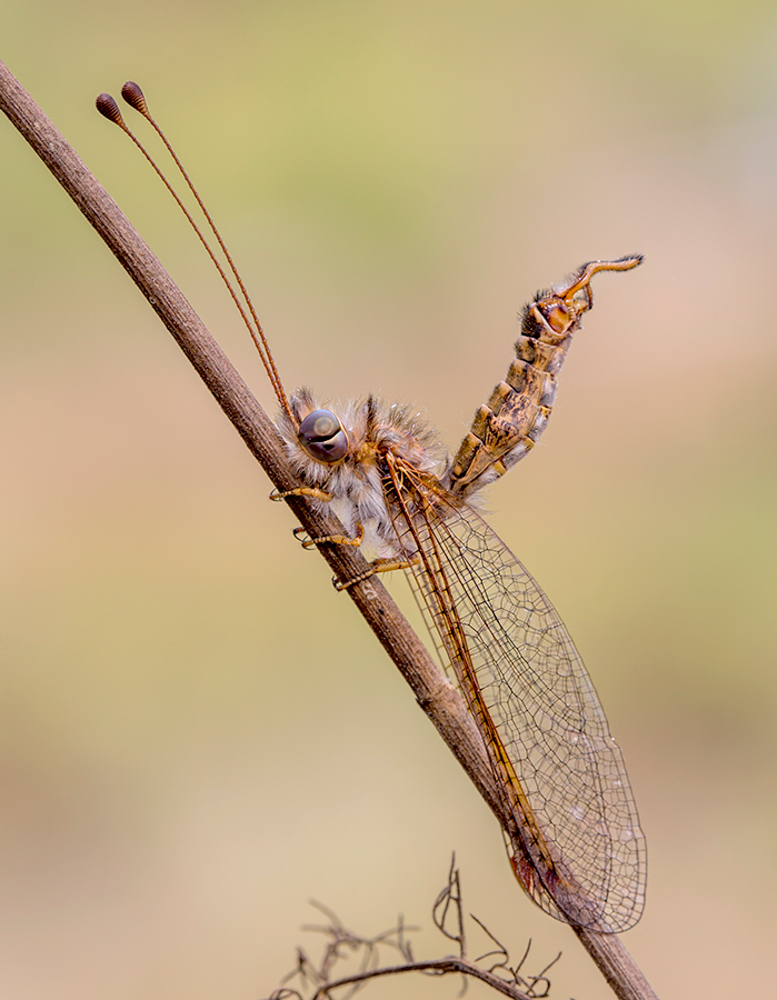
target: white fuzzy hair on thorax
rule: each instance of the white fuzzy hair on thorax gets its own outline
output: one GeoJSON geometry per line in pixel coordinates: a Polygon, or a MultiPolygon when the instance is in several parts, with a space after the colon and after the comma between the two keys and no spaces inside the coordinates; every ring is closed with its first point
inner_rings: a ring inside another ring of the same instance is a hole
{"type": "Polygon", "coordinates": [[[386,503],[381,473],[381,458],[389,451],[416,471],[440,478],[446,471],[448,459],[436,436],[421,416],[398,404],[386,405],[372,398],[333,405],[319,403],[309,389],[297,390],[290,402],[293,420],[283,411],[278,417],[278,427],[295,470],[307,485],[321,489],[332,497],[331,501],[313,500],[320,508],[331,510],[340,520],[349,536],[354,537],[360,525],[364,529],[366,546],[381,557],[390,558],[413,553],[402,552],[386,503]],[[317,461],[305,451],[298,439],[298,427],[308,414],[319,408],[328,409],[337,417],[348,438],[348,450],[344,459],[334,466],[317,461]]]}

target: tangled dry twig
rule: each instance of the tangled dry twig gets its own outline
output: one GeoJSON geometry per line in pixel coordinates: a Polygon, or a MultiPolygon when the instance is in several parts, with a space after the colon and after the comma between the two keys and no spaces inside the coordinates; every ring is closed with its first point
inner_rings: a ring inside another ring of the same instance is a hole
{"type": "Polygon", "coordinates": [[[297,950],[297,965],[283,980],[284,985],[272,993],[268,1000],[332,1000],[333,991],[338,991],[337,1000],[347,1000],[368,981],[380,977],[415,972],[436,976],[457,973],[464,977],[463,993],[469,978],[478,979],[505,996],[518,1000],[538,1000],[549,997],[551,984],[547,974],[552,965],[560,959],[560,954],[537,975],[526,976],[521,973],[532,945],[530,940],[519,962],[511,966],[508,951],[477,917],[470,914],[471,919],[486,935],[494,946],[474,960],[467,959],[467,937],[459,873],[453,857],[447,883],[436,899],[432,911],[433,922],[443,936],[457,944],[458,954],[430,960],[416,960],[408,933],[419,929],[406,926],[401,915],[395,927],[370,938],[351,932],[331,910],[319,903],[312,904],[328,918],[326,925],[308,925],[303,929],[323,934],[327,940],[320,960],[316,963],[301,946],[297,950]],[[395,964],[381,965],[380,948],[397,952],[403,961],[395,964]],[[347,974],[335,975],[333,970],[340,963],[349,963],[356,968],[347,974]],[[296,978],[299,989],[285,985],[296,978]],[[493,960],[489,966],[482,965],[487,960],[493,960]]]}

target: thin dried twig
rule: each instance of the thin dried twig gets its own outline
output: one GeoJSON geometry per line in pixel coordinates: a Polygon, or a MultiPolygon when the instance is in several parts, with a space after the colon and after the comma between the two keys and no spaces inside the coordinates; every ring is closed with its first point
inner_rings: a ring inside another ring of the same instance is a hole
{"type": "MultiPolygon", "coordinates": [[[[0,108],[39,156],[111,250],[163,322],[277,489],[285,491],[302,485],[291,470],[279,433],[183,295],[112,199],[5,65],[0,61],[0,108]]],[[[348,588],[348,594],[412,689],[418,701],[505,830],[509,831],[515,822],[492,773],[482,739],[461,698],[429,654],[383,586],[374,576],[348,588]]],[[[654,992],[617,935],[571,927],[621,1000],[656,1000],[654,992]]],[[[287,503],[311,538],[342,533],[342,527],[332,515],[324,515],[302,499],[291,497],[287,503]]],[[[352,546],[324,546],[318,550],[341,580],[354,580],[366,572],[367,562],[352,546]]]]}
{"type": "MultiPolygon", "coordinates": [[[[434,903],[431,919],[444,937],[458,945],[458,954],[431,960],[416,961],[406,933],[418,928],[407,928],[401,916],[396,926],[372,938],[365,937],[347,929],[333,912],[319,903],[312,903],[328,916],[330,922],[325,926],[309,926],[305,928],[322,934],[328,939],[319,962],[315,963],[301,947],[297,949],[297,965],[284,979],[284,985],[270,995],[269,1000],[330,1000],[336,991],[338,1000],[349,1000],[357,990],[373,979],[402,974],[417,973],[439,976],[455,973],[465,977],[460,995],[465,993],[468,977],[481,981],[512,1000],[540,1000],[549,996],[550,982],[546,972],[560,958],[560,954],[537,975],[526,978],[520,972],[528,956],[530,941],[518,965],[511,967],[507,950],[477,917],[469,915],[498,947],[501,960],[487,969],[466,958],[466,933],[459,873],[453,858],[446,884],[434,903]],[[380,947],[397,950],[405,961],[399,964],[380,965],[380,947]],[[348,960],[357,964],[357,971],[334,977],[335,966],[348,960]],[[300,989],[286,986],[293,979],[299,979],[300,989]],[[306,999],[305,991],[311,991],[306,999]]],[[[492,950],[482,957],[489,957],[495,954],[492,950]]]]}

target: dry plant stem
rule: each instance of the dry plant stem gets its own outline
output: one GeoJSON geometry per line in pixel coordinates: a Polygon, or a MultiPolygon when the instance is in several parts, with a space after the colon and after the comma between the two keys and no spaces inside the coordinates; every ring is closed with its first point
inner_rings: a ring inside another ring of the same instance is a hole
{"type": "MultiPolygon", "coordinates": [[[[163,322],[276,487],[284,492],[300,485],[289,466],[284,447],[276,429],[173,281],[111,198],[7,68],[0,61],[0,108],[26,139],[118,259],[163,322]]],[[[438,668],[381,583],[374,577],[348,589],[349,595],[415,693],[416,698],[502,825],[508,829],[512,820],[492,775],[481,738],[460,696],[438,668]]],[[[616,935],[606,935],[573,927],[620,1000],[650,1000],[655,994],[616,935]]],[[[319,550],[340,580],[354,579],[367,570],[367,563],[358,551],[346,546],[324,546],[319,550]]],[[[311,538],[343,532],[335,517],[319,515],[305,499],[290,498],[289,505],[311,538]]]]}
{"type": "MultiPolygon", "coordinates": [[[[415,972],[420,972],[440,976],[456,972],[465,977],[460,996],[467,990],[467,976],[476,978],[513,1000],[539,1000],[550,995],[551,984],[546,972],[561,958],[560,954],[539,973],[526,979],[520,973],[531,947],[530,940],[517,967],[509,965],[509,952],[478,918],[470,914],[471,918],[489,938],[493,947],[476,961],[499,958],[488,969],[466,960],[467,939],[460,878],[453,856],[446,887],[439,893],[432,910],[433,923],[445,939],[458,945],[458,956],[449,955],[439,959],[415,961],[409,941],[404,937],[406,929],[401,918],[396,928],[372,938],[363,938],[346,929],[336,915],[321,904],[310,901],[330,919],[328,926],[304,928],[321,932],[330,939],[318,964],[313,963],[302,950],[298,948],[298,967],[282,981],[287,983],[296,978],[301,979],[304,988],[308,982],[320,984],[308,1000],[324,1000],[348,986],[353,987],[342,995],[346,998],[351,997],[359,987],[369,979],[415,972]],[[343,955],[344,947],[355,954],[362,948],[361,971],[334,979],[329,974],[343,955]],[[398,949],[405,959],[404,963],[392,965],[379,965],[377,947],[387,943],[398,949]],[[496,974],[496,968],[510,974],[513,980],[496,974]],[[543,984],[543,992],[536,992],[537,984],[543,984]]],[[[283,986],[271,994],[269,1000],[303,1000],[303,993],[295,988],[283,986]]]]}
{"type": "Polygon", "coordinates": [[[320,987],[310,1000],[321,1000],[326,997],[333,991],[346,986],[364,982],[370,979],[413,972],[429,972],[441,974],[458,973],[478,979],[502,994],[515,1000],[535,1000],[516,986],[465,960],[451,956],[442,959],[416,962],[370,970],[337,980],[320,987]]]}

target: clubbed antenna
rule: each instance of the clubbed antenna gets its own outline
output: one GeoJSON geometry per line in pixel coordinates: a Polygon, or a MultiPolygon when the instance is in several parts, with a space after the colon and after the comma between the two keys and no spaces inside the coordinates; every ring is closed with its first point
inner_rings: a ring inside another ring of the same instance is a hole
{"type": "Polygon", "coordinates": [[[126,125],[121,114],[121,112],[114,98],[109,93],[101,93],[96,99],[95,104],[98,111],[105,117],[112,121],[123,129],[126,129],[126,125]]]}
{"type": "Polygon", "coordinates": [[[176,192],[156,163],[127,125],[114,98],[106,93],[100,94],[95,102],[97,110],[105,117],[120,127],[131,139],[153,168],[187,219],[205,249],[227,288],[257,349],[279,403],[291,419],[288,401],[266,338],[249,295],[230,254],[217,228],[181,162],[161,129],[149,113],[146,101],[140,86],[132,81],[127,81],[121,89],[123,99],[149,122],[163,142],[193,195],[224,255],[230,270],[239,288],[251,319],[250,319],[232,284],[205,237],[176,192]]]}
{"type": "Polygon", "coordinates": [[[126,81],[121,90],[121,95],[126,102],[145,117],[149,117],[148,109],[143,92],[139,85],[133,81],[126,81]]]}

